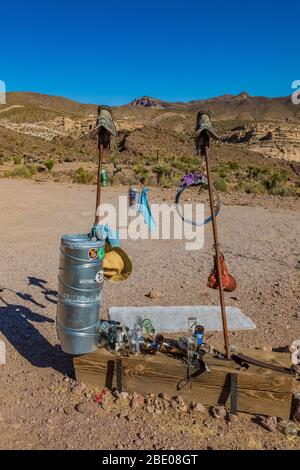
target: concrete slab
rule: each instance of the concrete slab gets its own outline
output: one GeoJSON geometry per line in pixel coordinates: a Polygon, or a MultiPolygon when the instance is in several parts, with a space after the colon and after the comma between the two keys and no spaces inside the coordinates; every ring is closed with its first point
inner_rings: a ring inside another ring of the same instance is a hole
{"type": "MultiPolygon", "coordinates": [[[[132,330],[135,316],[140,316],[144,318],[149,318],[152,322],[156,330],[162,332],[185,332],[187,329],[188,317],[196,317],[199,324],[203,325],[206,331],[222,331],[222,323],[220,306],[151,306],[145,307],[111,307],[108,312],[110,320],[119,321],[132,330]]],[[[241,312],[239,308],[233,307],[226,307],[227,321],[229,330],[251,330],[256,328],[255,323],[248,317],[241,312]]]]}

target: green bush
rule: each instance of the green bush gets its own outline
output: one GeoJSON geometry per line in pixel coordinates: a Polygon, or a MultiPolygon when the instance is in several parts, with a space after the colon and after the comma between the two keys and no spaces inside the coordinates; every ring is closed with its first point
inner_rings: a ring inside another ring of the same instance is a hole
{"type": "Polygon", "coordinates": [[[49,159],[44,162],[44,163],[46,167],[49,171],[53,171],[52,170],[55,164],[55,161],[53,159],[49,159]]]}
{"type": "Polygon", "coordinates": [[[22,157],[20,156],[14,156],[13,159],[15,165],[20,165],[22,162],[22,157]]]}
{"type": "Polygon", "coordinates": [[[219,175],[214,175],[213,178],[213,184],[216,190],[219,191],[224,192],[228,192],[228,187],[227,183],[225,179],[220,177],[219,175]]]}
{"type": "Polygon", "coordinates": [[[34,175],[36,174],[36,169],[34,166],[30,165],[23,165],[15,168],[10,172],[6,172],[5,176],[12,177],[17,177],[30,178],[34,175]]]}
{"type": "Polygon", "coordinates": [[[95,173],[87,170],[85,170],[81,167],[75,171],[75,172],[73,180],[75,183],[84,184],[90,184],[94,181],[95,177],[95,173]]]}
{"type": "Polygon", "coordinates": [[[173,169],[174,168],[178,170],[186,171],[186,173],[189,169],[188,165],[183,161],[181,160],[177,160],[177,159],[172,162],[173,169]]]}
{"type": "Polygon", "coordinates": [[[230,161],[226,163],[226,166],[231,170],[238,170],[240,168],[237,162],[231,161],[230,161]]]}
{"type": "Polygon", "coordinates": [[[261,194],[266,193],[266,191],[264,187],[260,182],[254,181],[244,181],[238,188],[249,194],[251,193],[254,194],[261,194]]]}
{"type": "Polygon", "coordinates": [[[146,176],[149,172],[148,168],[145,167],[145,165],[138,163],[137,163],[132,166],[132,167],[133,172],[137,175],[140,176],[146,176]]]}
{"type": "Polygon", "coordinates": [[[267,190],[273,194],[272,190],[273,192],[277,188],[283,185],[288,179],[288,173],[285,171],[274,171],[269,175],[264,178],[263,182],[267,190]]]}
{"type": "Polygon", "coordinates": [[[165,162],[163,162],[159,164],[154,166],[153,170],[156,175],[157,179],[157,183],[160,184],[161,178],[164,177],[169,177],[171,174],[172,170],[170,166],[170,165],[165,162]]]}

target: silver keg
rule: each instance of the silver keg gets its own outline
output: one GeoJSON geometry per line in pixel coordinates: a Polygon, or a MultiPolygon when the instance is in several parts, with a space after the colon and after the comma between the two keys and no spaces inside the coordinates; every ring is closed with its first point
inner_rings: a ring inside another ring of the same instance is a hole
{"type": "Polygon", "coordinates": [[[64,235],[61,241],[61,249],[58,283],[58,294],[57,315],[56,322],[58,335],[62,350],[67,353],[74,355],[78,355],[88,353],[97,349],[99,338],[100,308],[102,303],[103,273],[103,260],[105,252],[105,242],[101,240],[92,241],[88,235],[82,234],[64,235]]]}

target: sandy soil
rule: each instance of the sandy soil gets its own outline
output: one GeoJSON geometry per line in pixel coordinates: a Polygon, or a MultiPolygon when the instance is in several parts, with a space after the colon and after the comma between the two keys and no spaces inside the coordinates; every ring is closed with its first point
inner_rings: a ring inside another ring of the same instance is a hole
{"type": "MultiPolygon", "coordinates": [[[[0,449],[78,449],[142,448],[149,449],[242,449],[281,449],[300,448],[300,439],[291,439],[277,431],[269,432],[257,425],[253,417],[240,414],[236,423],[213,419],[207,413],[200,416],[171,412],[164,416],[151,416],[145,411],[128,412],[127,408],[119,410],[115,405],[98,413],[91,411],[77,412],[73,406],[83,401],[90,403],[94,391],[78,387],[73,390],[73,372],[71,359],[61,352],[55,331],[56,297],[60,236],[64,233],[88,232],[93,220],[95,188],[51,183],[42,184],[11,180],[0,180],[1,267],[0,278],[0,339],[5,341],[7,353],[7,364],[0,366],[1,401],[0,408],[0,449]]],[[[226,195],[219,220],[222,248],[231,271],[238,281],[238,290],[232,294],[226,294],[226,304],[237,306],[257,324],[257,330],[249,332],[237,332],[232,336],[236,345],[256,347],[284,347],[300,336],[299,278],[300,262],[299,232],[300,228],[299,201],[276,198],[255,198],[245,195],[242,200],[226,195]]],[[[184,304],[218,304],[218,293],[205,288],[212,261],[212,235],[209,227],[206,231],[204,250],[186,253],[183,241],[125,241],[123,245],[134,262],[134,271],[128,282],[116,285],[105,283],[103,315],[111,305],[184,304]],[[155,301],[148,299],[146,295],[152,287],[162,292],[162,299],[155,301]]],[[[116,203],[118,194],[126,194],[126,188],[104,189],[104,201],[116,203]]],[[[152,190],[151,200],[173,200],[173,191],[152,190]]],[[[222,344],[220,334],[214,334],[212,340],[215,344],[222,344]]]]}

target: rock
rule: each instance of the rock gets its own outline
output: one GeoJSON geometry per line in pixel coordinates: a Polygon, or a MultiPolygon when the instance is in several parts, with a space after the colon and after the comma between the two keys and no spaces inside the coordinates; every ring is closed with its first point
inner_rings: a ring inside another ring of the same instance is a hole
{"type": "Polygon", "coordinates": [[[263,351],[268,352],[272,352],[272,346],[268,346],[264,345],[262,348],[263,351]]]}
{"type": "Polygon", "coordinates": [[[178,405],[180,405],[184,404],[184,400],[182,396],[180,395],[179,395],[175,397],[175,401],[176,401],[178,405]]]}
{"type": "Polygon", "coordinates": [[[177,410],[178,408],[178,404],[173,398],[170,403],[170,408],[174,410],[177,410]]]}
{"type": "Polygon", "coordinates": [[[238,415],[236,414],[229,413],[227,417],[228,422],[230,423],[234,423],[238,421],[238,415]]]}
{"type": "Polygon", "coordinates": [[[77,384],[73,387],[72,392],[72,393],[76,395],[81,395],[79,394],[83,393],[86,388],[86,385],[82,383],[78,383],[80,384],[77,384]]]}
{"type": "Polygon", "coordinates": [[[183,404],[179,406],[179,410],[184,413],[186,413],[188,410],[188,406],[185,404],[183,404]]]}
{"type": "Polygon", "coordinates": [[[41,164],[36,167],[37,171],[37,172],[41,173],[43,172],[47,172],[48,170],[46,166],[41,164]]]}
{"type": "Polygon", "coordinates": [[[146,408],[147,412],[150,414],[154,414],[155,410],[155,407],[151,405],[148,405],[146,408]]]}
{"type": "Polygon", "coordinates": [[[133,443],[136,447],[140,447],[142,445],[142,441],[138,439],[137,439],[133,441],[133,443]]]}
{"type": "Polygon", "coordinates": [[[145,401],[143,396],[141,395],[137,395],[136,393],[136,395],[132,400],[130,405],[133,410],[136,409],[140,408],[144,405],[145,401]]]}
{"type": "Polygon", "coordinates": [[[159,394],[159,398],[161,398],[163,400],[170,401],[171,399],[171,397],[166,393],[161,393],[159,394]]]}
{"type": "Polygon", "coordinates": [[[222,406],[218,406],[220,407],[212,407],[211,410],[211,415],[216,419],[224,419],[226,417],[227,413],[226,408],[222,406]]]}
{"type": "Polygon", "coordinates": [[[263,416],[259,418],[258,423],[262,427],[270,432],[272,432],[276,430],[277,428],[277,418],[275,417],[267,417],[263,416]]]}
{"type": "Polygon", "coordinates": [[[125,392],[121,392],[120,394],[119,392],[118,400],[122,402],[127,403],[129,402],[129,393],[125,392]]]}
{"type": "Polygon", "coordinates": [[[70,378],[66,376],[63,378],[63,382],[65,383],[69,383],[70,382],[70,378]]]}
{"type": "Polygon", "coordinates": [[[147,298],[148,297],[152,300],[156,300],[161,298],[161,293],[157,290],[153,289],[147,294],[147,298]]]}
{"type": "Polygon", "coordinates": [[[104,396],[100,403],[101,408],[107,410],[111,409],[110,408],[110,399],[108,397],[104,396]]]}
{"type": "Polygon", "coordinates": [[[198,402],[198,404],[197,402],[193,409],[193,411],[200,413],[205,413],[206,409],[202,403],[198,402]]]}
{"type": "Polygon", "coordinates": [[[63,412],[67,415],[71,415],[75,413],[75,411],[76,411],[74,406],[70,404],[68,405],[67,405],[63,408],[63,412]]]}
{"type": "Polygon", "coordinates": [[[143,432],[139,432],[138,434],[137,432],[137,437],[142,440],[146,439],[145,438],[145,433],[143,432]]]}
{"type": "Polygon", "coordinates": [[[90,415],[94,415],[99,414],[100,410],[99,406],[95,402],[91,401],[87,402],[83,402],[76,405],[76,410],[81,413],[83,414],[90,415]]]}

